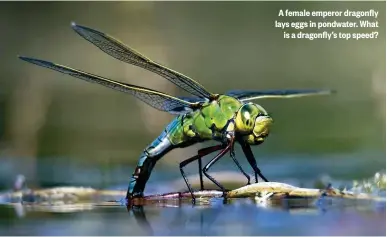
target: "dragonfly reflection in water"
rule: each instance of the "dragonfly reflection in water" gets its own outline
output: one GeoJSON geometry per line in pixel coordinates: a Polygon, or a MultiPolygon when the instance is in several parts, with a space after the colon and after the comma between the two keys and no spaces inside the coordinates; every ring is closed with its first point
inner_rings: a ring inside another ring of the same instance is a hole
{"type": "Polygon", "coordinates": [[[223,94],[211,93],[196,81],[180,73],[163,66],[153,61],[108,35],[90,28],[72,23],[72,28],[81,36],[109,55],[124,62],[140,67],[155,73],[165,78],[192,95],[191,97],[175,97],[158,91],[113,80],[50,62],[27,57],[19,56],[22,60],[58,71],[86,81],[96,83],[123,92],[131,94],[156,109],[177,115],[158,137],[143,151],[130,181],[126,197],[129,205],[134,198],[143,196],[146,184],[157,161],[175,148],[183,148],[194,144],[211,140],[218,141],[218,145],[200,149],[196,155],[181,162],[180,167],[181,173],[192,196],[193,203],[195,201],[195,197],[183,169],[186,165],[196,160],[199,162],[200,188],[204,190],[202,173],[224,192],[227,190],[207,172],[213,165],[228,152],[234,162],[250,183],[250,177],[242,168],[235,157],[234,148],[235,141],[240,144],[247,159],[255,174],[255,182],[258,182],[259,175],[264,181],[268,181],[258,167],[250,146],[262,144],[269,134],[273,119],[263,107],[250,101],[265,98],[290,98],[315,95],[324,95],[331,94],[331,90],[304,89],[298,90],[275,90],[259,91],[236,90],[223,94]],[[220,151],[209,163],[202,168],[201,158],[216,151],[220,151]]]}

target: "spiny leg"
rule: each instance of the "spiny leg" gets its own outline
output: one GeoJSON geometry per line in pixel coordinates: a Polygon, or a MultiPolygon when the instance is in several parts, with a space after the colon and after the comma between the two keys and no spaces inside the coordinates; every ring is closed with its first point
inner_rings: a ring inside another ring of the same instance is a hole
{"type": "MultiPolygon", "coordinates": [[[[215,145],[217,146],[213,146],[205,148],[199,150],[197,155],[185,160],[180,163],[180,170],[186,184],[192,197],[193,202],[195,202],[195,198],[190,184],[189,183],[184,171],[183,168],[184,167],[190,163],[198,159],[200,161],[202,157],[207,155],[213,152],[220,150],[224,148],[224,145],[215,145]]],[[[201,188],[203,188],[203,184],[201,179],[201,188]]]]}
{"type": "Polygon", "coordinates": [[[202,159],[198,159],[199,172],[200,184],[200,190],[204,190],[203,176],[202,169],[202,159]]]}
{"type": "Polygon", "coordinates": [[[248,180],[247,185],[251,184],[250,183],[250,177],[243,169],[235,157],[235,153],[233,148],[230,153],[230,155],[236,165],[243,174],[247,179],[248,180]]]}
{"type": "Polygon", "coordinates": [[[225,196],[226,189],[211,176],[208,174],[207,173],[207,172],[212,165],[214,164],[228,152],[231,148],[233,144],[233,141],[232,141],[217,155],[204,167],[203,171],[204,175],[220,188],[223,192],[225,196]]]}
{"type": "Polygon", "coordinates": [[[258,176],[260,176],[265,182],[269,182],[264,176],[261,172],[257,165],[256,160],[252,152],[250,145],[249,145],[244,142],[240,142],[242,149],[250,165],[253,169],[255,174],[256,183],[258,183],[258,176]]]}
{"type": "MultiPolygon", "coordinates": [[[[235,157],[234,147],[232,147],[230,154],[234,162],[239,169],[247,179],[247,185],[251,184],[250,183],[250,177],[243,169],[240,164],[235,157]]],[[[200,190],[204,190],[203,176],[202,171],[202,159],[198,159],[199,168],[200,186],[201,187],[200,190]]]]}

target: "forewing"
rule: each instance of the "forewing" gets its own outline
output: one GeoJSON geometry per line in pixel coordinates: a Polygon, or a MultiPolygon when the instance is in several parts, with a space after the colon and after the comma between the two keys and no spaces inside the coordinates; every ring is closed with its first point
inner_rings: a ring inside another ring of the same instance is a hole
{"type": "Polygon", "coordinates": [[[190,78],[178,72],[174,71],[155,62],[146,57],[133,49],[130,48],[119,41],[108,35],[93,29],[83,26],[72,23],[72,28],[80,35],[87,40],[92,43],[104,52],[117,59],[130,64],[141,67],[145,69],[153,72],[165,78],[189,93],[198,97],[205,98],[210,98],[212,94],[205,90],[204,87],[197,82],[190,78]]]}
{"type": "Polygon", "coordinates": [[[119,82],[106,78],[95,75],[75,69],[74,69],[61,65],[50,62],[37,59],[19,56],[19,58],[30,63],[34,64],[67,74],[80,79],[90,82],[97,83],[104,86],[123,92],[128,93],[136,97],[151,106],[159,110],[168,112],[174,114],[183,114],[187,112],[192,110],[197,104],[185,101],[181,99],[156,91],[146,88],[128,84],[119,82]]]}
{"type": "Polygon", "coordinates": [[[328,95],[334,93],[334,91],[330,90],[307,89],[291,89],[289,90],[260,90],[256,91],[242,90],[236,90],[230,91],[226,94],[233,97],[234,97],[242,101],[248,101],[257,99],[272,98],[293,98],[309,96],[322,95],[328,95]]]}

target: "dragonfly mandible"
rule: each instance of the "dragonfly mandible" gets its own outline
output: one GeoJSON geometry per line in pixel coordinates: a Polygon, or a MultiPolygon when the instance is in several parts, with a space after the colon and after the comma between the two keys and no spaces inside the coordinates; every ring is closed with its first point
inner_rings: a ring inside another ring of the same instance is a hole
{"type": "Polygon", "coordinates": [[[197,82],[189,77],[168,68],[148,58],[114,38],[102,32],[83,26],[72,23],[72,29],[85,39],[90,42],[109,55],[117,59],[153,72],[163,77],[192,95],[187,97],[176,97],[154,90],[113,80],[58,64],[34,58],[19,56],[24,61],[64,73],[83,80],[99,84],[134,96],[151,106],[159,110],[177,115],[155,140],[143,150],[129,183],[126,197],[129,205],[134,197],[143,197],[146,184],[157,161],[163,157],[170,151],[177,148],[183,148],[194,144],[212,140],[217,141],[218,145],[200,149],[196,155],[181,162],[180,167],[181,174],[192,196],[192,201],[195,202],[193,191],[183,169],[186,165],[197,160],[199,161],[200,186],[203,190],[203,182],[202,173],[225,193],[226,189],[218,181],[208,174],[209,169],[228,152],[239,169],[246,177],[250,184],[250,177],[242,168],[235,157],[234,144],[239,143],[248,162],[254,171],[256,183],[259,175],[264,181],[268,181],[259,168],[250,146],[262,144],[269,134],[273,119],[263,107],[251,101],[266,98],[290,98],[317,95],[325,95],[332,94],[332,90],[309,89],[273,90],[233,90],[223,94],[211,93],[197,82]],[[210,162],[201,169],[201,160],[204,156],[220,151],[210,162]]]}

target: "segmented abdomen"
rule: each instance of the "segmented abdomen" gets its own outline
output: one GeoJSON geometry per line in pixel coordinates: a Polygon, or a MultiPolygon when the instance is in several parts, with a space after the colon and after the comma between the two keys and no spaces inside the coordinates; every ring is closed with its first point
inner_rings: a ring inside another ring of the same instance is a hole
{"type": "Polygon", "coordinates": [[[161,158],[174,148],[188,144],[183,138],[184,136],[181,125],[182,119],[180,116],[174,119],[154,141],[148,146],[144,150],[140,156],[138,162],[137,166],[130,180],[127,193],[127,197],[136,196],[142,196],[147,182],[156,163],[161,158]]]}

